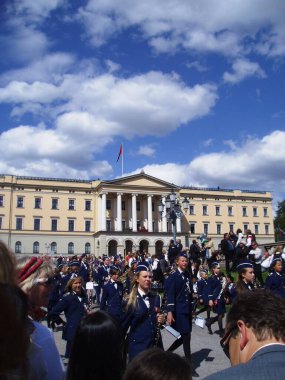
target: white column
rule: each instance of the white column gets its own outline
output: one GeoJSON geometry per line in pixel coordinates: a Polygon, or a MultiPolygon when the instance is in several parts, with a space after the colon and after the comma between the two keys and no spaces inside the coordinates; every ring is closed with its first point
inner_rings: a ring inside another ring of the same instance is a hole
{"type": "Polygon", "coordinates": [[[148,217],[147,206],[148,208],[147,203],[147,199],[143,199],[142,203],[143,205],[143,227],[147,229],[148,229],[148,217]]]}
{"type": "MultiPolygon", "coordinates": [[[[162,214],[162,232],[167,232],[167,220],[166,213],[166,209],[164,206],[164,210],[162,214]]],[[[163,197],[162,200],[163,204],[165,204],[165,199],[167,198],[163,197]]]]}
{"type": "Polygon", "coordinates": [[[158,232],[162,232],[162,215],[157,209],[157,213],[158,227],[158,232]]]}
{"type": "Polygon", "coordinates": [[[181,216],[179,216],[178,218],[177,216],[176,223],[177,233],[181,233],[181,216]]]}
{"type": "Polygon", "coordinates": [[[129,197],[127,200],[128,216],[128,227],[131,228],[132,228],[132,201],[129,197]]]}
{"type": "Polygon", "coordinates": [[[132,194],[132,230],[133,232],[137,232],[137,215],[136,204],[137,194],[132,194]]]}
{"type": "Polygon", "coordinates": [[[101,209],[101,229],[102,231],[106,231],[106,197],[107,193],[102,193],[101,198],[102,196],[101,209]]]}
{"type": "Polygon", "coordinates": [[[117,231],[122,231],[122,193],[117,193],[117,231]]]}
{"type": "Polygon", "coordinates": [[[98,230],[102,230],[102,199],[100,195],[101,194],[97,194],[98,198],[98,210],[97,214],[98,222],[98,230]]]}
{"type": "Polygon", "coordinates": [[[148,219],[148,230],[149,232],[153,232],[153,226],[152,209],[152,195],[148,195],[147,198],[147,203],[148,219]]]}

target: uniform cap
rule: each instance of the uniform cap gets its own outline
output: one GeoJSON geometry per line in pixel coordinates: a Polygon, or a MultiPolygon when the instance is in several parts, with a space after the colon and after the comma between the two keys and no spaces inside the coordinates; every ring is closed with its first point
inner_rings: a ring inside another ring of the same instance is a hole
{"type": "Polygon", "coordinates": [[[237,271],[244,269],[249,269],[253,268],[253,264],[248,262],[245,262],[240,264],[236,267],[237,271]]]}
{"type": "Polygon", "coordinates": [[[149,271],[149,268],[145,265],[142,264],[138,265],[135,272],[138,273],[142,271],[149,271]]]}
{"type": "Polygon", "coordinates": [[[220,268],[219,262],[216,261],[212,262],[211,267],[211,268],[216,267],[220,268]]]}

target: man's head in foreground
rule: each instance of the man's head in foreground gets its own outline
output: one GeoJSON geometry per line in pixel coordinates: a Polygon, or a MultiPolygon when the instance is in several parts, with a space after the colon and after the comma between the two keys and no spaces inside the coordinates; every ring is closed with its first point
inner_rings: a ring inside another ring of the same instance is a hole
{"type": "Polygon", "coordinates": [[[226,354],[230,359],[232,365],[235,365],[248,362],[256,351],[264,346],[269,344],[280,343],[285,344],[285,301],[281,298],[268,291],[262,290],[244,292],[237,298],[227,316],[226,334],[221,341],[222,348],[226,354]]]}

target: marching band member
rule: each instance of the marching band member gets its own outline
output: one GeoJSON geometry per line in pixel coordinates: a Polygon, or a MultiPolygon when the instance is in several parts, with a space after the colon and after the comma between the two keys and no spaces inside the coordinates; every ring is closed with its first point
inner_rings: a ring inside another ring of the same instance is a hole
{"type": "Polygon", "coordinates": [[[103,292],[100,305],[100,309],[106,311],[114,318],[119,322],[120,322],[123,312],[122,302],[123,296],[123,284],[118,280],[119,278],[120,270],[114,267],[110,268],[110,279],[108,283],[103,287],[103,292]]]}
{"type": "Polygon", "coordinates": [[[233,301],[237,295],[246,291],[252,291],[254,288],[253,282],[255,277],[253,266],[253,264],[248,262],[245,262],[240,264],[236,267],[238,274],[238,279],[236,283],[232,288],[230,292],[231,297],[233,301]]]}
{"type": "MultiPolygon", "coordinates": [[[[166,281],[165,288],[167,299],[167,323],[175,328],[182,336],[174,342],[168,349],[168,351],[173,351],[182,344],[185,356],[190,362],[191,358],[191,350],[190,346],[192,326],[192,293],[193,293],[191,277],[189,273],[186,269],[188,265],[188,260],[185,254],[181,252],[175,260],[177,268],[176,271],[171,274],[166,281]]],[[[193,370],[192,376],[196,377],[198,374],[193,370]]]]}
{"type": "Polygon", "coordinates": [[[155,345],[158,329],[157,323],[162,324],[164,321],[164,317],[162,314],[158,314],[160,306],[160,297],[151,293],[150,292],[152,280],[152,275],[147,266],[143,265],[138,265],[136,269],[135,280],[126,308],[125,314],[123,318],[123,328],[125,332],[130,328],[128,335],[128,352],[130,361],[141,352],[155,345]]]}
{"type": "Polygon", "coordinates": [[[87,313],[87,301],[85,293],[82,286],[83,284],[81,277],[76,277],[68,281],[66,290],[68,290],[59,301],[53,308],[50,312],[51,319],[56,320],[59,316],[61,312],[65,312],[66,318],[66,330],[63,339],[67,340],[65,357],[69,359],[73,339],[77,328],[79,325],[83,316],[87,313]]]}
{"type": "Polygon", "coordinates": [[[206,325],[210,334],[213,334],[211,327],[212,324],[218,321],[219,331],[219,336],[223,336],[224,331],[223,330],[223,321],[222,321],[226,311],[224,298],[223,297],[223,282],[222,284],[223,279],[220,275],[220,266],[218,262],[213,262],[211,267],[212,275],[209,279],[207,285],[206,290],[208,297],[208,305],[212,308],[213,312],[217,314],[215,317],[207,318],[206,325]]]}
{"type": "Polygon", "coordinates": [[[270,268],[272,269],[272,273],[266,278],[265,287],[266,289],[271,290],[274,294],[279,296],[284,299],[285,299],[285,278],[283,275],[282,277],[283,262],[281,258],[277,258],[272,261],[270,268]]]}

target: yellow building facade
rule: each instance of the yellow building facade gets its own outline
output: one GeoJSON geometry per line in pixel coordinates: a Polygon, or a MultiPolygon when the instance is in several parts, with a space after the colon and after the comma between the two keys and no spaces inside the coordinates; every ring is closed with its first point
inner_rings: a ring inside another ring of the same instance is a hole
{"type": "Polygon", "coordinates": [[[97,256],[105,254],[112,255],[140,249],[145,249],[152,254],[166,248],[173,235],[173,227],[165,212],[159,212],[159,205],[164,204],[169,193],[175,193],[180,205],[186,199],[189,203],[188,209],[182,210],[181,215],[176,221],[177,236],[184,246],[189,246],[192,240],[204,233],[211,237],[216,249],[225,232],[239,228],[244,231],[250,229],[255,234],[259,243],[274,242],[274,235],[272,209],[272,198],[270,192],[210,188],[180,187],[145,174],[142,173],[108,181],[98,180],[74,180],[28,177],[4,175],[0,176],[0,237],[16,254],[55,254],[60,255],[90,253],[97,256]]]}

